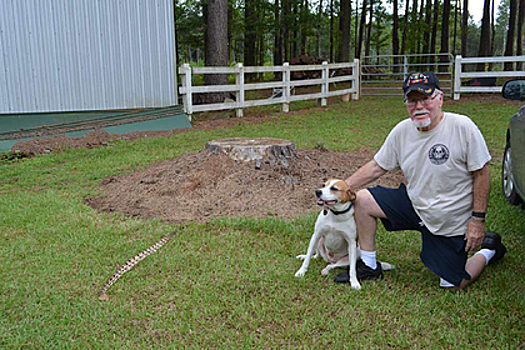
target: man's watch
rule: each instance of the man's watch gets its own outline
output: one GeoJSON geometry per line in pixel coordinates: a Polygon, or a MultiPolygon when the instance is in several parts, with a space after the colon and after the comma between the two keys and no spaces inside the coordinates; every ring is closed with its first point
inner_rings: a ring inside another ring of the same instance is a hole
{"type": "Polygon", "coordinates": [[[472,217],[481,218],[481,219],[485,219],[486,215],[486,212],[481,212],[473,211],[472,213],[472,217]]]}

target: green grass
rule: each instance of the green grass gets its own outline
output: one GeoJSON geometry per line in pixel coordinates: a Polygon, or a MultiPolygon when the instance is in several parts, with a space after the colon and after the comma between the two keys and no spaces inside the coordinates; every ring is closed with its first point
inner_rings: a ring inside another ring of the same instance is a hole
{"type": "Polygon", "coordinates": [[[396,98],[377,100],[367,98],[356,102],[332,104],[328,109],[317,108],[311,103],[291,105],[296,111],[288,115],[276,113],[269,121],[212,131],[192,131],[174,136],[117,143],[105,148],[72,150],[0,165],[0,349],[288,348],[521,348],[525,347],[524,210],[506,203],[500,189],[500,161],[508,119],[517,109],[517,105],[504,102],[452,102],[446,110],[468,114],[475,120],[484,134],[494,159],[491,164],[492,185],[487,228],[501,233],[509,251],[502,263],[489,267],[475,284],[459,294],[439,290],[438,279],[419,260],[420,237],[416,232],[387,233],[381,228],[377,238],[379,258],[396,266],[383,281],[363,283],[363,289],[358,292],[320,275],[324,262],[314,260],[304,280],[293,277],[300,264],[294,257],[306,249],[315,220],[315,212],[290,222],[276,219],[219,219],[202,226],[191,223],[177,228],[179,234],[159,252],[149,257],[110,288],[108,302],[100,302],[95,294],[121,264],[174,229],[159,220],[142,221],[120,215],[96,212],[84,203],[84,197],[97,195],[97,187],[103,178],[132,172],[149,166],[154,162],[201,150],[207,140],[226,137],[256,136],[288,138],[301,148],[312,148],[320,144],[331,150],[375,150],[380,146],[391,127],[407,115],[403,104],[396,98]]]}

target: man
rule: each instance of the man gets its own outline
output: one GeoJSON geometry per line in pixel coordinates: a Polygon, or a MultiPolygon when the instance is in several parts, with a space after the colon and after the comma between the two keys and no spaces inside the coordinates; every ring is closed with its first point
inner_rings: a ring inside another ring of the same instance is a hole
{"type": "MultiPolygon", "coordinates": [[[[422,233],[422,250],[420,256],[424,264],[440,277],[440,287],[462,289],[477,278],[488,263],[500,260],[506,251],[498,234],[485,231],[485,215],[490,189],[490,175],[488,163],[491,158],[482,134],[475,124],[468,117],[442,111],[443,96],[438,79],[433,72],[410,73],[403,85],[406,107],[410,118],[402,121],[391,131],[382,147],[372,160],[362,167],[346,180],[351,188],[361,187],[377,179],[388,171],[400,167],[408,183],[406,187],[403,183],[397,190],[379,186],[358,191],[355,206],[355,215],[359,239],[361,258],[357,265],[358,278],[362,280],[383,278],[381,265],[376,263],[375,242],[376,225],[379,217],[388,231],[405,230],[416,230],[422,233]],[[481,250],[467,260],[467,253],[475,251],[481,246],[481,250]]],[[[336,276],[335,281],[343,283],[348,282],[348,272],[336,276]]]]}

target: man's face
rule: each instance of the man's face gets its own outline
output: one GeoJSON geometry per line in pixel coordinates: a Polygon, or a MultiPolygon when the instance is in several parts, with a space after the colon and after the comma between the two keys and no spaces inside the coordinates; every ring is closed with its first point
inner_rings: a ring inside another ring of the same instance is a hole
{"type": "Polygon", "coordinates": [[[413,90],[406,98],[405,102],[408,113],[415,126],[422,131],[427,131],[433,129],[440,121],[442,112],[441,110],[443,102],[443,94],[436,90],[430,97],[413,90]]]}

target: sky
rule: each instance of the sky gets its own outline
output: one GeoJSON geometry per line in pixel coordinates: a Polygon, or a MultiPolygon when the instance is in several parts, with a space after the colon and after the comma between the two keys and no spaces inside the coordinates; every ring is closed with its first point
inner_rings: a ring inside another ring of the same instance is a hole
{"type": "MultiPolygon", "coordinates": [[[[480,25],[483,14],[483,10],[484,2],[483,0],[469,0],[469,13],[473,16],[474,22],[478,25],[480,25]]],[[[494,0],[495,2],[495,6],[496,18],[497,16],[497,9],[499,5],[501,0],[494,0]]],[[[386,4],[386,8],[391,10],[391,6],[387,5],[386,4]]],[[[404,10],[404,8],[400,9],[401,14],[404,10]]],[[[463,0],[458,0],[459,2],[463,3],[463,0]]],[[[385,3],[388,1],[384,0],[382,1],[385,3]]],[[[452,3],[457,0],[452,0],[451,1],[452,3]]],[[[361,2],[363,0],[360,0],[360,4],[361,2]]]]}
{"type": "MultiPolygon", "coordinates": [[[[474,20],[474,22],[478,24],[480,23],[483,16],[483,11],[484,1],[482,0],[470,0],[469,3],[469,13],[473,16],[474,20]]],[[[501,0],[494,0],[495,2],[495,16],[497,19],[497,10],[501,0]]]]}

